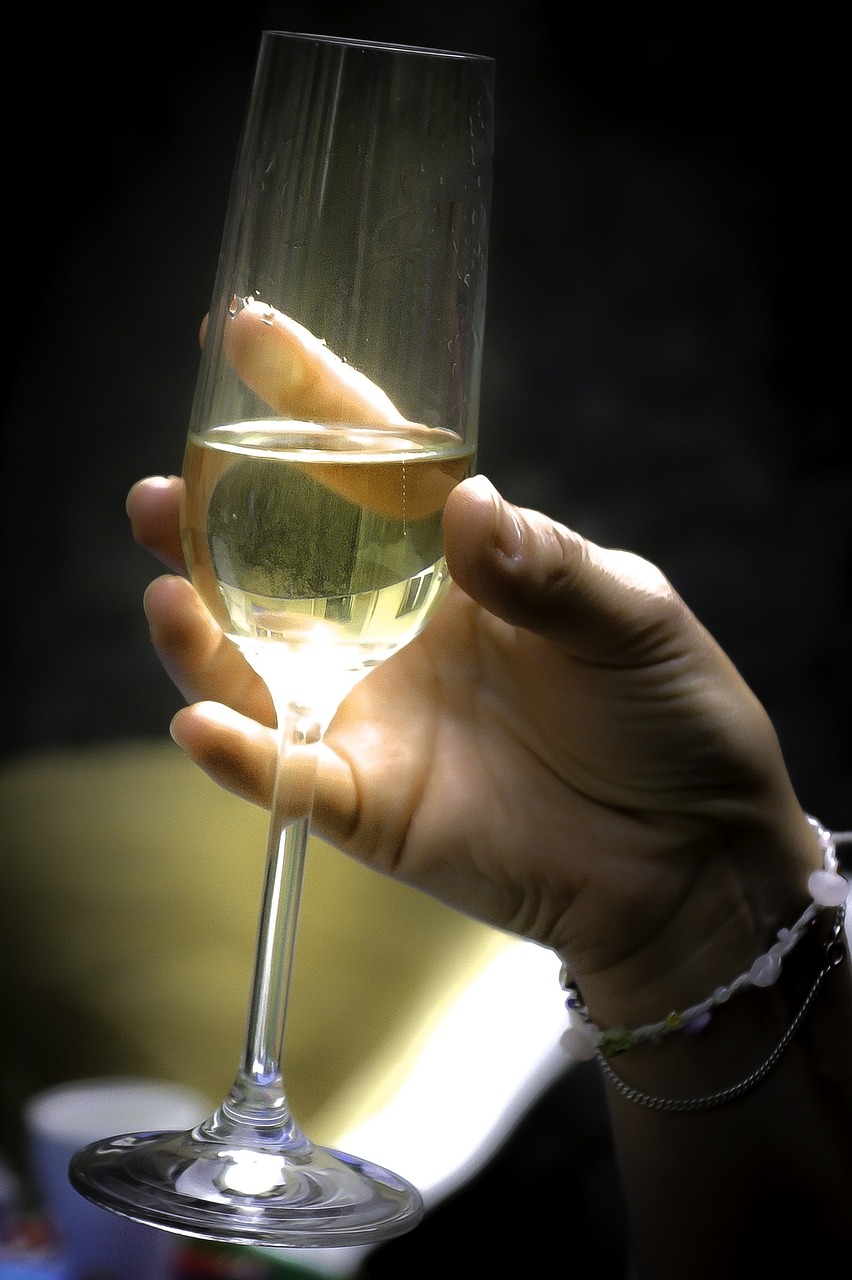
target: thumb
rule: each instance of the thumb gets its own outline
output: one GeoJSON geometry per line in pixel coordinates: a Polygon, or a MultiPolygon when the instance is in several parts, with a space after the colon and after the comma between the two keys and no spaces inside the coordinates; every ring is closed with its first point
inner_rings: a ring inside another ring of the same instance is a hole
{"type": "Polygon", "coordinates": [[[578,657],[593,661],[636,664],[645,648],[655,649],[675,621],[682,624],[688,612],[658,567],[630,552],[602,548],[561,524],[536,511],[515,507],[504,499],[485,476],[477,475],[457,486],[448,499],[444,515],[446,553],[452,578],[480,606],[513,626],[524,628],[566,646],[578,657]]]}

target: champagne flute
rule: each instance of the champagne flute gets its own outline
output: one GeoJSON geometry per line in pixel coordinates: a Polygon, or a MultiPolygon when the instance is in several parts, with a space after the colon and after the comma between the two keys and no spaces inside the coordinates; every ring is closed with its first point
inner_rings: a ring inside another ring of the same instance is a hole
{"type": "Polygon", "coordinates": [[[291,1113],[283,1080],[284,1032],[319,741],[342,698],[362,678],[420,632],[448,589],[440,526],[446,494],[474,468],[483,329],[493,136],[493,62],[489,57],[310,35],[264,31],[234,175],[185,452],[182,536],[191,577],[208,609],[270,689],[281,747],[269,832],[266,873],[244,1051],[231,1090],[214,1114],[190,1131],[123,1134],[92,1143],[74,1156],[68,1175],[82,1196],[127,1217],[192,1237],[287,1247],[372,1244],[414,1227],[423,1215],[420,1194],[408,1181],[362,1158],[312,1144],[291,1113]]]}

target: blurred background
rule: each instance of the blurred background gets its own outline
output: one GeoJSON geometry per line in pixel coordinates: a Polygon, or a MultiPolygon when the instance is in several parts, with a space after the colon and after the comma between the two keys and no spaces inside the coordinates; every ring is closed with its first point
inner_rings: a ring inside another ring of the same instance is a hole
{"type": "MultiPolygon", "coordinates": [[[[580,19],[553,3],[246,3],[190,20],[157,2],[99,23],[75,13],[73,25],[45,24],[36,5],[8,49],[21,77],[4,84],[7,292],[3,538],[8,618],[2,749],[6,760],[45,749],[163,737],[180,700],[150,650],[140,596],[158,568],[130,539],[124,508],[125,492],[141,475],[179,472],[197,365],[197,329],[209,303],[232,164],[260,33],[265,26],[489,52],[497,59],[497,145],[479,463],[511,500],[545,510],[600,543],[629,548],[656,561],[751,683],[773,718],[802,804],[831,828],[852,826],[850,719],[852,708],[852,454],[847,405],[848,320],[845,45],[817,5],[794,25],[707,28],[653,17],[580,19]]],[[[575,1092],[596,1084],[580,1072],[573,1090],[524,1130],[488,1194],[564,1153],[558,1131],[581,1133],[594,1107],[575,1092]]],[[[611,1169],[602,1157],[601,1188],[611,1190],[611,1169]]]]}

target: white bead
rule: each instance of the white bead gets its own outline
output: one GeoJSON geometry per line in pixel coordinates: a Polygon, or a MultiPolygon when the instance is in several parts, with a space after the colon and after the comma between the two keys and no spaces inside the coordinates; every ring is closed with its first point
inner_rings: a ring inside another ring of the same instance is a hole
{"type": "Polygon", "coordinates": [[[771,952],[757,958],[751,968],[749,976],[753,986],[765,988],[773,985],[777,980],[780,974],[782,966],[779,956],[771,952]]]}
{"type": "Polygon", "coordinates": [[[562,1035],[560,1039],[560,1046],[569,1058],[578,1062],[590,1060],[595,1056],[596,1048],[591,1037],[578,1027],[569,1027],[562,1035]]]}
{"type": "Polygon", "coordinates": [[[810,876],[808,882],[808,889],[813,900],[821,906],[832,907],[840,906],[846,899],[848,891],[848,885],[845,879],[837,873],[826,870],[816,870],[810,876]]]}

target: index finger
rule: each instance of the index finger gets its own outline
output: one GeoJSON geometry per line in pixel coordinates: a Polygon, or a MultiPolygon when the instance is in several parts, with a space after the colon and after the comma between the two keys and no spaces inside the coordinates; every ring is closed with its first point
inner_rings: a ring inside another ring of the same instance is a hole
{"type": "MultiPolygon", "coordinates": [[[[330,350],[325,342],[295,320],[262,301],[248,297],[234,300],[224,334],[225,354],[242,380],[279,414],[296,419],[322,423],[334,422],[375,425],[401,425],[406,421],[385,393],[369,379],[330,350]]],[[[200,332],[203,345],[206,328],[205,321],[200,332]]]]}
{"type": "MultiPolygon", "coordinates": [[[[380,387],[329,349],[325,342],[295,320],[269,305],[251,297],[233,301],[223,334],[223,352],[242,382],[285,419],[331,429],[339,425],[358,430],[328,445],[328,462],[311,462],[310,475],[328,489],[380,515],[393,519],[421,520],[439,514],[450,491],[466,473],[470,460],[453,433],[416,424],[403,416],[380,387]],[[353,465],[353,461],[371,461],[372,466],[353,465]]],[[[206,334],[206,320],[199,334],[203,345],[206,334]]]]}

